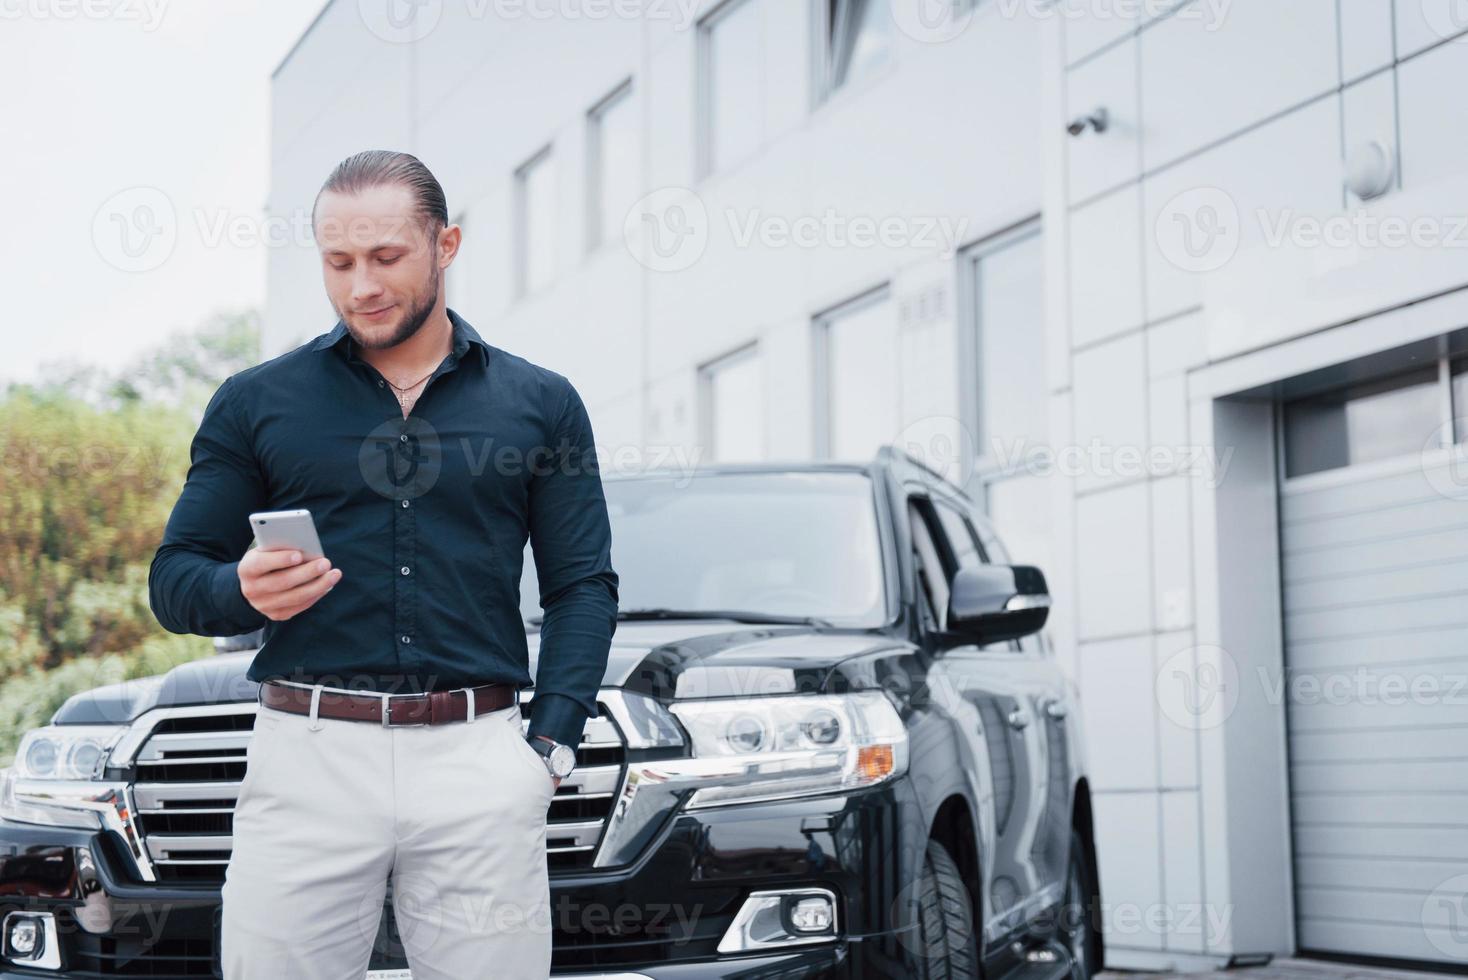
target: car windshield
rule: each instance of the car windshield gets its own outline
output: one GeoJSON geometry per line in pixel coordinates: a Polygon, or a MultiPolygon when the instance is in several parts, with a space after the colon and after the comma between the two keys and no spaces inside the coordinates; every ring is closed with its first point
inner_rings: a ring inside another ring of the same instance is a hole
{"type": "MultiPolygon", "coordinates": [[[[603,481],[612,533],[612,563],[619,576],[619,606],[624,617],[640,610],[721,611],[817,618],[835,626],[873,627],[886,620],[882,565],[872,482],[859,472],[765,472],[615,479],[603,481]]],[[[527,543],[521,587],[521,615],[528,620],[542,615],[532,551],[527,543]]]]}

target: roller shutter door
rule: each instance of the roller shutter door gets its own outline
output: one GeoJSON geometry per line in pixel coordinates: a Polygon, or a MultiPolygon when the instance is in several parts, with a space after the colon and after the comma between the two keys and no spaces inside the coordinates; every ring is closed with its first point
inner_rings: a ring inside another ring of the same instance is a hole
{"type": "Polygon", "coordinates": [[[1453,472],[1445,452],[1342,467],[1282,482],[1280,514],[1291,790],[1298,942],[1301,950],[1430,961],[1468,959],[1464,896],[1468,885],[1468,570],[1468,471],[1453,472]]]}

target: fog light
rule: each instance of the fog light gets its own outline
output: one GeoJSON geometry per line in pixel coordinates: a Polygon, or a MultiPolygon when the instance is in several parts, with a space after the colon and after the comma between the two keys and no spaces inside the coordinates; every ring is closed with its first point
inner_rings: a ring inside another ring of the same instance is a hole
{"type": "Polygon", "coordinates": [[[44,944],[44,932],[40,922],[33,918],[19,918],[11,923],[9,933],[10,950],[19,957],[30,958],[40,952],[44,944]]]}
{"type": "Polygon", "coordinates": [[[834,893],[824,887],[786,890],[753,892],[745,901],[717,948],[719,953],[733,953],[827,941],[837,937],[836,906],[834,893]]]}
{"type": "Polygon", "coordinates": [[[803,934],[829,932],[834,919],[834,907],[829,897],[822,895],[802,897],[790,902],[790,918],[793,930],[803,934]]]}
{"type": "Polygon", "coordinates": [[[6,915],[2,926],[5,958],[13,962],[41,968],[58,969],[61,964],[54,916],[49,913],[37,913],[14,911],[6,915]]]}

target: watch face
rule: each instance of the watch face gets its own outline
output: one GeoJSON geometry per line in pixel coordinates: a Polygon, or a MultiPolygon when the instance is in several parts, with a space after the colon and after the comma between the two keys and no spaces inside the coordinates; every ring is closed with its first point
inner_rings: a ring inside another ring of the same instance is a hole
{"type": "Polygon", "coordinates": [[[558,777],[563,777],[570,774],[575,765],[575,750],[569,746],[558,744],[552,749],[547,757],[552,774],[558,777]]]}

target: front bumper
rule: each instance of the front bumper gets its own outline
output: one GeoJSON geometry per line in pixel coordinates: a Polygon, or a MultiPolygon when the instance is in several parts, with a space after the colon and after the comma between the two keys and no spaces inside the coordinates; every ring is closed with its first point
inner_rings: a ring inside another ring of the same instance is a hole
{"type": "MultiPolygon", "coordinates": [[[[907,777],[851,794],[679,812],[628,866],[604,871],[551,875],[554,977],[674,980],[741,975],[776,977],[897,977],[919,972],[909,947],[908,883],[914,880],[927,832],[907,777]],[[718,945],[750,892],[820,886],[837,895],[837,940],[735,955],[718,953],[718,945]]],[[[218,977],[214,937],[220,902],[218,885],[164,884],[133,879],[124,847],[104,833],[0,822],[0,916],[17,909],[56,913],[64,966],[60,971],[32,970],[0,960],[0,980],[54,976],[94,978],[133,975],[185,978],[218,977]],[[88,917],[105,930],[96,934],[80,926],[88,917]]],[[[370,968],[406,978],[407,964],[388,907],[370,968]]]]}

